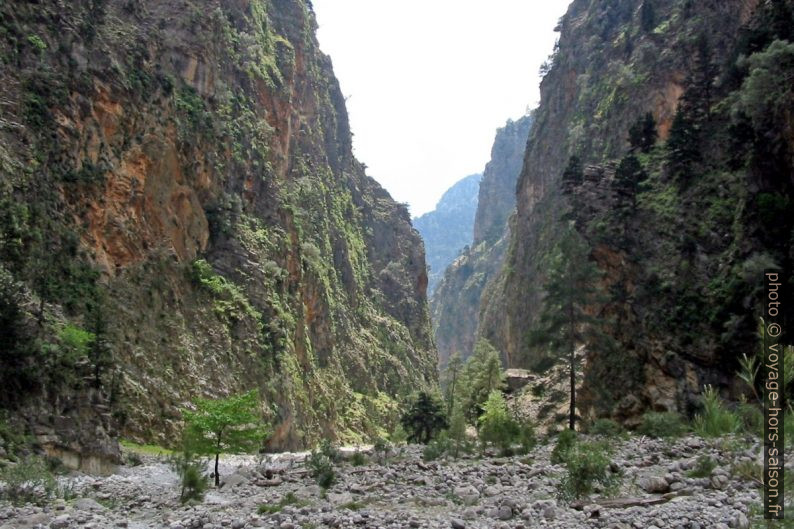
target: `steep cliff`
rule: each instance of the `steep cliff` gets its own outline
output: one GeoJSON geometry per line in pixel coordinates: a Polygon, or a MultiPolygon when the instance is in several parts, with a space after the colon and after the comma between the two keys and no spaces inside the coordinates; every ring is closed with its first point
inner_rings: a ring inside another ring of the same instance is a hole
{"type": "Polygon", "coordinates": [[[428,296],[432,295],[447,266],[451,263],[464,247],[472,243],[472,225],[477,207],[477,200],[481,174],[472,174],[457,182],[442,195],[434,210],[413,219],[413,224],[422,237],[425,244],[427,262],[430,267],[428,278],[428,296]]]}
{"type": "Polygon", "coordinates": [[[3,407],[28,420],[27,427],[53,452],[114,457],[113,435],[168,444],[176,442],[181,409],[191,398],[259,388],[275,430],[271,448],[304,447],[324,435],[351,442],[374,433],[394,419],[395,397],[434,383],[436,370],[425,294],[427,283],[423,247],[405,208],[395,203],[352,156],[350,132],[344,102],[328,58],[319,51],[310,3],[300,0],[82,2],[71,5],[49,0],[36,3],[5,3],[0,6],[2,59],[0,105],[0,289],[3,407]]]}
{"type": "Polygon", "coordinates": [[[693,413],[703,384],[714,384],[727,395],[737,396],[740,390],[734,376],[741,353],[755,350],[759,292],[763,285],[763,268],[777,266],[790,270],[792,255],[792,109],[792,5],[786,1],[663,2],[648,0],[574,1],[558,26],[561,34],[551,67],[541,86],[542,96],[517,188],[517,214],[504,267],[487,294],[479,332],[504,352],[512,366],[538,367],[544,351],[529,347],[528,336],[543,305],[546,258],[557,241],[562,213],[567,212],[592,248],[591,256],[605,273],[604,283],[610,299],[602,306],[594,307],[620,345],[612,354],[588,352],[581,413],[610,415],[630,422],[646,408],[693,413]],[[571,176],[566,189],[560,184],[564,171],[571,176]]]}
{"type": "Polygon", "coordinates": [[[515,186],[522,165],[527,139],[532,122],[532,116],[527,116],[515,121],[509,120],[504,127],[497,130],[489,161],[485,168],[480,185],[473,231],[473,241],[443,272],[443,276],[431,300],[431,311],[440,364],[444,366],[452,353],[459,351],[464,359],[471,355],[477,333],[481,296],[488,281],[497,274],[501,267],[508,238],[507,221],[515,206],[515,186]]]}

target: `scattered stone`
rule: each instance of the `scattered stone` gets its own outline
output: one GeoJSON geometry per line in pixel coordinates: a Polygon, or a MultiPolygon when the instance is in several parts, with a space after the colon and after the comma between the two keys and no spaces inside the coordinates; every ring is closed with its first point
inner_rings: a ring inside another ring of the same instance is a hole
{"type": "Polygon", "coordinates": [[[75,501],[73,505],[75,509],[85,511],[105,511],[107,508],[92,498],[80,498],[75,501]]]}
{"type": "Polygon", "coordinates": [[[224,478],[221,483],[221,487],[224,488],[226,487],[231,488],[241,485],[248,482],[248,478],[243,475],[239,473],[234,473],[224,478]]]}
{"type": "Polygon", "coordinates": [[[50,529],[63,529],[67,528],[70,524],[71,520],[71,516],[67,514],[63,514],[65,515],[60,515],[55,518],[50,524],[50,529]]]}
{"type": "Polygon", "coordinates": [[[664,493],[669,491],[670,485],[664,477],[658,476],[649,476],[640,479],[637,484],[643,491],[650,493],[664,493]]]}
{"type": "Polygon", "coordinates": [[[726,488],[729,484],[730,480],[729,476],[721,473],[716,473],[711,476],[710,483],[711,487],[718,490],[722,490],[726,488]]]}

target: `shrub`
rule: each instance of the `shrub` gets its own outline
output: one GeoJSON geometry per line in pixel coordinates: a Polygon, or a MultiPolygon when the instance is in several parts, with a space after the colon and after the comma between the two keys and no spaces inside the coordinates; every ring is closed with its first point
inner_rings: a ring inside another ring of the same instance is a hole
{"type": "Polygon", "coordinates": [[[368,459],[363,453],[356,451],[351,457],[350,462],[352,466],[360,466],[364,465],[368,463],[368,459]]]}
{"type": "Polygon", "coordinates": [[[551,464],[559,464],[565,462],[568,454],[575,445],[577,440],[577,435],[576,431],[569,429],[565,429],[559,433],[555,447],[551,454],[551,464]]]}
{"type": "Polygon", "coordinates": [[[398,424],[394,429],[389,435],[389,440],[392,444],[397,445],[405,444],[408,438],[408,434],[401,424],[398,424]]]}
{"type": "Polygon", "coordinates": [[[620,476],[609,471],[610,460],[607,448],[601,443],[576,443],[567,453],[565,459],[567,473],[560,483],[558,493],[562,500],[568,501],[592,494],[597,484],[602,486],[606,491],[614,490],[619,484],[620,476]]]}
{"type": "Polygon", "coordinates": [[[331,487],[336,482],[336,472],[334,468],[332,459],[321,450],[313,450],[306,461],[306,466],[310,474],[316,481],[318,485],[324,489],[331,487]]]}
{"type": "Polygon", "coordinates": [[[601,418],[594,421],[590,428],[589,433],[597,435],[601,435],[611,437],[618,436],[624,431],[620,424],[613,420],[605,418],[601,418]]]}
{"type": "Polygon", "coordinates": [[[31,503],[42,504],[57,492],[57,483],[46,462],[42,457],[30,456],[15,464],[11,464],[0,470],[0,481],[4,482],[5,486],[2,490],[2,497],[16,505],[31,503]]]}
{"type": "Polygon", "coordinates": [[[707,386],[702,396],[703,402],[703,412],[695,416],[694,425],[694,429],[697,434],[703,437],[717,437],[728,434],[734,433],[740,430],[741,422],[738,416],[726,408],[720,398],[717,391],[712,386],[707,386]]]}
{"type": "Polygon", "coordinates": [[[186,450],[179,454],[172,455],[169,462],[171,467],[178,476],[180,483],[180,501],[182,504],[193,501],[198,502],[202,501],[205,493],[209,485],[209,479],[204,470],[204,462],[189,451],[186,450]]]}
{"type": "MultiPolygon", "coordinates": [[[[731,469],[732,475],[736,478],[745,481],[753,481],[758,487],[763,486],[763,468],[755,462],[750,460],[743,460],[733,465],[731,469]]],[[[789,484],[785,481],[784,481],[784,486],[789,484]]],[[[784,476],[789,474],[787,471],[784,476]]]]}
{"type": "Polygon", "coordinates": [[[342,460],[342,456],[340,452],[334,444],[328,439],[325,438],[320,441],[319,448],[320,453],[327,457],[332,463],[338,463],[342,460]]]}
{"type": "Polygon", "coordinates": [[[524,423],[519,425],[518,441],[521,446],[522,452],[526,454],[536,446],[537,440],[535,429],[533,424],[526,420],[524,423]]]}
{"type": "Polygon", "coordinates": [[[672,412],[648,412],[643,416],[642,421],[637,430],[640,434],[656,438],[675,437],[683,435],[687,429],[679,414],[672,412]]]}
{"type": "Polygon", "coordinates": [[[698,457],[694,468],[687,473],[688,476],[694,478],[700,478],[709,477],[716,466],[716,462],[712,460],[709,456],[703,455],[698,457]]]}
{"type": "Polygon", "coordinates": [[[21,428],[16,427],[8,421],[7,415],[5,411],[0,411],[0,445],[6,452],[8,458],[15,461],[17,452],[31,441],[22,433],[21,428]]]}
{"type": "Polygon", "coordinates": [[[386,460],[390,451],[390,444],[383,438],[380,437],[375,440],[373,447],[373,450],[376,458],[379,463],[383,464],[386,460]]]}
{"type": "Polygon", "coordinates": [[[787,409],[784,415],[783,427],[784,429],[784,441],[787,448],[791,448],[794,447],[794,410],[787,409]]]}
{"type": "Polygon", "coordinates": [[[125,455],[125,463],[130,466],[141,466],[143,463],[142,459],[140,455],[134,452],[131,452],[125,455]]]}
{"type": "Polygon", "coordinates": [[[480,442],[484,445],[491,444],[499,448],[503,453],[508,451],[511,447],[512,443],[518,438],[519,432],[519,426],[516,420],[510,414],[505,401],[502,395],[501,391],[495,390],[489,394],[488,398],[483,407],[483,412],[478,421],[480,442]]]}
{"type": "Polygon", "coordinates": [[[736,413],[740,422],[740,427],[743,432],[757,436],[763,436],[763,412],[756,406],[746,402],[742,402],[737,406],[736,413]]]}
{"type": "Polygon", "coordinates": [[[292,492],[288,492],[277,504],[260,504],[257,509],[258,514],[272,514],[280,512],[282,508],[289,505],[298,506],[304,506],[308,504],[308,502],[300,499],[292,492]]]}
{"type": "Polygon", "coordinates": [[[264,514],[274,514],[280,512],[283,507],[279,504],[260,504],[257,509],[257,513],[261,515],[264,514]]]}
{"type": "Polygon", "coordinates": [[[454,453],[454,449],[453,444],[446,431],[442,432],[428,443],[423,450],[422,457],[424,461],[433,461],[445,455],[454,453]]]}

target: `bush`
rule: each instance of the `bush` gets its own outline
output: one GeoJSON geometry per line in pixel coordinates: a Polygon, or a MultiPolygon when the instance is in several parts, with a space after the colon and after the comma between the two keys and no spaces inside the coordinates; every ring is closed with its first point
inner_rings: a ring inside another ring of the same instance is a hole
{"type": "Polygon", "coordinates": [[[320,443],[319,448],[320,453],[324,455],[333,463],[339,463],[342,459],[341,453],[339,451],[328,439],[322,439],[320,443]]]}
{"type": "Polygon", "coordinates": [[[535,429],[533,424],[526,420],[524,423],[519,425],[518,441],[521,446],[522,452],[526,454],[536,446],[537,440],[535,429]]]}
{"type": "Polygon", "coordinates": [[[56,481],[45,460],[35,456],[30,456],[15,464],[11,464],[0,470],[0,481],[5,483],[1,496],[17,506],[27,503],[42,504],[56,494],[58,490],[56,481]]]}
{"type": "Polygon", "coordinates": [[[698,457],[695,467],[687,473],[687,477],[698,478],[710,477],[711,473],[716,467],[716,462],[712,460],[709,456],[703,455],[698,457]]]}
{"type": "Polygon", "coordinates": [[[620,476],[610,472],[610,460],[607,448],[601,443],[576,443],[566,454],[565,461],[567,474],[560,483],[558,491],[560,498],[565,501],[569,501],[590,495],[594,492],[596,485],[600,485],[608,492],[614,490],[619,484],[620,476]]]}
{"type": "Polygon", "coordinates": [[[304,506],[308,504],[308,502],[300,499],[292,492],[288,492],[277,504],[260,504],[257,509],[258,514],[272,514],[280,512],[285,506],[304,506]]]}
{"type": "Polygon", "coordinates": [[[576,431],[569,429],[565,429],[559,433],[555,447],[552,452],[550,460],[552,464],[560,464],[566,461],[567,456],[571,449],[575,446],[577,439],[577,435],[576,431]]]}
{"type": "Polygon", "coordinates": [[[763,413],[757,406],[744,402],[743,402],[738,405],[736,412],[740,422],[740,427],[743,432],[759,437],[763,435],[763,413]]]}
{"type": "Polygon", "coordinates": [[[389,441],[394,445],[401,445],[407,443],[408,435],[406,431],[400,423],[394,429],[389,435],[389,441]]]}
{"type": "Polygon", "coordinates": [[[594,421],[589,430],[589,433],[596,435],[601,435],[611,437],[619,436],[624,431],[620,424],[613,420],[605,418],[601,418],[594,421]]]}
{"type": "Polygon", "coordinates": [[[377,460],[380,464],[384,464],[387,458],[391,448],[390,444],[383,438],[379,437],[374,441],[373,449],[375,456],[377,460]]]}
{"type": "Polygon", "coordinates": [[[362,466],[368,463],[368,459],[362,452],[356,451],[351,457],[350,462],[352,466],[362,466]]]}
{"type": "Polygon", "coordinates": [[[321,450],[313,450],[306,461],[306,466],[310,474],[315,480],[318,485],[324,489],[330,488],[336,482],[336,472],[333,465],[333,460],[327,454],[323,452],[321,447],[321,450]]]}
{"type": "Polygon", "coordinates": [[[445,455],[454,453],[454,449],[453,444],[446,431],[442,432],[428,443],[423,450],[422,457],[424,461],[433,461],[445,455]]]}
{"type": "Polygon", "coordinates": [[[702,437],[717,437],[728,434],[735,433],[741,429],[741,422],[738,416],[734,413],[726,409],[717,392],[713,387],[707,386],[702,396],[703,402],[703,412],[696,415],[694,422],[694,429],[696,433],[702,437]]]}
{"type": "Polygon", "coordinates": [[[675,437],[683,435],[687,430],[686,426],[683,422],[679,414],[672,412],[648,412],[643,416],[642,421],[637,430],[638,433],[651,437],[658,438],[675,437]]]}
{"type": "Polygon", "coordinates": [[[483,446],[490,444],[499,448],[503,455],[513,455],[515,445],[520,445],[520,453],[526,453],[536,445],[534,426],[528,421],[521,423],[510,414],[501,391],[493,390],[485,403],[483,414],[478,418],[479,428],[479,437],[483,446]]]}
{"type": "Polygon", "coordinates": [[[483,414],[478,418],[479,434],[480,440],[483,446],[490,444],[496,446],[504,453],[508,452],[513,442],[518,438],[519,432],[519,426],[517,422],[510,414],[505,401],[502,395],[501,391],[495,390],[489,394],[488,398],[483,407],[483,414]]]}
{"type": "Polygon", "coordinates": [[[189,451],[185,451],[179,454],[172,455],[169,462],[171,467],[178,476],[180,481],[180,502],[184,504],[192,501],[199,502],[203,500],[206,491],[209,485],[209,479],[204,470],[205,465],[202,460],[189,451]]]}
{"type": "Polygon", "coordinates": [[[445,429],[448,425],[446,416],[443,411],[441,405],[429,394],[425,392],[420,392],[415,400],[406,412],[401,419],[401,423],[408,435],[408,441],[426,444],[439,432],[445,429]]]}

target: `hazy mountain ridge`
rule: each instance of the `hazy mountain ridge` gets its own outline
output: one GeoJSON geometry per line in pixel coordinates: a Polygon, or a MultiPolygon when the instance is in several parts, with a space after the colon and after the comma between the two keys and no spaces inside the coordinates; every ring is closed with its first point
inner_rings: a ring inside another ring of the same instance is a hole
{"type": "Polygon", "coordinates": [[[458,181],[443,194],[434,210],[413,219],[413,225],[420,233],[425,244],[427,262],[430,267],[428,287],[428,295],[431,296],[446,267],[451,263],[464,247],[471,244],[473,236],[473,222],[476,211],[481,174],[472,174],[458,181]]]}
{"type": "Polygon", "coordinates": [[[440,365],[445,365],[451,354],[457,351],[466,359],[471,355],[477,333],[481,297],[489,280],[497,274],[501,267],[509,233],[507,220],[515,208],[515,193],[516,183],[522,166],[527,139],[532,123],[532,116],[528,115],[515,121],[509,120],[504,127],[497,130],[491,152],[491,158],[485,168],[479,189],[477,210],[473,226],[474,241],[447,268],[431,300],[431,311],[440,365]]]}

